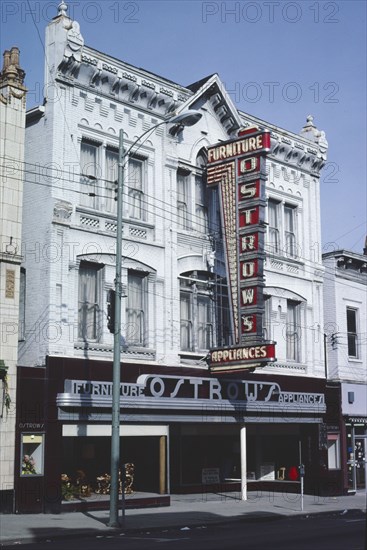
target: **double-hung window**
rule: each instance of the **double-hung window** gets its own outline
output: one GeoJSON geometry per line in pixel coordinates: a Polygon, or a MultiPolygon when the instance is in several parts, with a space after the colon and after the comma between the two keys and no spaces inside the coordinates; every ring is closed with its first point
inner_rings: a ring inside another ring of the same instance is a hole
{"type": "Polygon", "coordinates": [[[227,279],[223,278],[217,281],[214,287],[215,299],[214,301],[216,309],[215,313],[216,317],[216,341],[218,346],[225,346],[233,344],[232,339],[230,316],[230,310],[228,288],[227,279]]]}
{"type": "Polygon", "coordinates": [[[78,309],[78,338],[87,341],[94,341],[98,340],[99,334],[99,321],[100,305],[99,301],[100,291],[100,274],[101,266],[97,264],[82,262],[79,269],[78,309]]]}
{"type": "Polygon", "coordinates": [[[192,294],[187,292],[181,291],[180,294],[180,346],[181,350],[190,351],[193,349],[192,338],[192,294]]]}
{"type": "Polygon", "coordinates": [[[147,303],[147,278],[145,273],[141,273],[137,271],[129,270],[128,275],[128,283],[127,302],[126,319],[127,321],[126,336],[127,343],[134,346],[139,346],[143,347],[147,345],[146,339],[147,325],[146,327],[147,319],[146,311],[147,303]]]}
{"type": "Polygon", "coordinates": [[[300,311],[300,305],[298,302],[291,300],[287,300],[287,308],[286,331],[286,354],[287,360],[299,362],[300,360],[300,326],[299,321],[300,311]]]}
{"type": "Polygon", "coordinates": [[[280,250],[279,225],[279,215],[280,203],[269,198],[268,205],[268,244],[269,252],[272,253],[278,254],[280,250]]]}
{"type": "Polygon", "coordinates": [[[180,342],[182,351],[201,352],[210,349],[213,345],[214,316],[211,283],[207,273],[194,271],[182,275],[180,282],[180,342]]]}
{"type": "Polygon", "coordinates": [[[265,340],[272,340],[271,321],[271,296],[265,295],[264,296],[264,306],[263,327],[263,336],[265,340]]]}
{"type": "Polygon", "coordinates": [[[195,223],[197,231],[201,233],[208,233],[208,214],[207,201],[208,203],[207,194],[206,183],[201,175],[197,175],[195,178],[195,223]]]}
{"type": "Polygon", "coordinates": [[[179,170],[177,174],[177,224],[179,229],[186,230],[190,230],[190,224],[189,220],[190,216],[190,209],[189,205],[190,197],[189,187],[190,183],[190,175],[186,172],[179,170]]]}
{"type": "Polygon", "coordinates": [[[208,296],[204,296],[199,294],[197,297],[197,350],[209,350],[212,346],[213,329],[212,308],[212,299],[208,296]]]}
{"type": "Polygon", "coordinates": [[[358,344],[357,321],[357,310],[352,308],[347,307],[346,313],[347,315],[347,329],[348,351],[348,356],[352,358],[358,358],[358,344]]]}
{"type": "Polygon", "coordinates": [[[110,148],[106,148],[105,167],[105,204],[106,212],[115,215],[117,210],[117,204],[115,199],[117,196],[118,166],[119,155],[117,150],[110,148]]]}
{"type": "Polygon", "coordinates": [[[130,158],[128,165],[128,207],[129,217],[135,219],[143,221],[145,220],[144,189],[145,164],[142,159],[130,158]]]}
{"type": "Polygon", "coordinates": [[[296,246],[295,223],[296,223],[295,218],[296,209],[293,207],[285,204],[284,209],[284,236],[285,252],[287,256],[292,258],[296,257],[296,246]]]}
{"type": "Polygon", "coordinates": [[[269,197],[268,204],[268,235],[267,240],[269,253],[280,255],[283,255],[289,258],[297,258],[297,230],[296,226],[297,216],[297,208],[292,205],[282,203],[269,197]]]}
{"type": "Polygon", "coordinates": [[[91,208],[96,208],[97,206],[98,176],[98,146],[95,144],[82,139],[80,152],[81,194],[81,205],[91,208]]]}

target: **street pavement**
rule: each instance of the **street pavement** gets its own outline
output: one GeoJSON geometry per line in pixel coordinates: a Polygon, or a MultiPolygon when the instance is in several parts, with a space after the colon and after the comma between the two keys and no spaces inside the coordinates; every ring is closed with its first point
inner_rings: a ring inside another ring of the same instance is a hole
{"type": "MultiPolygon", "coordinates": [[[[354,511],[366,512],[366,492],[360,492],[348,496],[326,497],[304,495],[303,502],[300,495],[287,493],[262,492],[248,492],[248,500],[242,502],[240,493],[209,493],[185,495],[171,495],[171,503],[169,507],[134,509],[128,509],[125,513],[125,517],[120,517],[122,525],[118,530],[126,533],[178,528],[182,529],[213,524],[227,523],[232,521],[253,522],[269,521],[286,517],[309,516],[315,514],[339,514],[343,516],[354,511]]],[[[56,514],[26,514],[22,515],[8,514],[0,515],[0,540],[2,546],[30,542],[53,540],[65,537],[106,535],[116,532],[116,528],[108,527],[109,511],[76,512],[56,514]]]]}

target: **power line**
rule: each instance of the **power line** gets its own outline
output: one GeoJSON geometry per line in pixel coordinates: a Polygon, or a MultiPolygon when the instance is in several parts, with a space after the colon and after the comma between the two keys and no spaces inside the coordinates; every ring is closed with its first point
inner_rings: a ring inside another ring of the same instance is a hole
{"type": "MultiPolygon", "coordinates": [[[[148,209],[145,203],[144,210],[146,214],[163,219],[167,219],[167,208],[171,209],[168,212],[171,216],[181,218],[175,205],[166,202],[149,195],[144,195],[145,200],[151,199],[165,206],[165,208],[156,205],[154,209],[148,209]]],[[[223,242],[223,237],[215,237],[215,233],[220,234],[221,225],[210,219],[210,226],[209,237],[215,241],[223,242]]],[[[87,192],[79,191],[75,189],[67,188],[68,191],[93,198],[103,199],[113,201],[111,195],[95,194],[91,194],[87,192]]],[[[189,211],[188,217],[197,229],[202,223],[202,218],[189,211]]],[[[66,191],[64,187],[52,186],[53,184],[24,180],[31,185],[38,185],[50,188],[55,188],[62,191],[66,191]]],[[[306,262],[313,261],[299,254],[294,254],[289,258],[296,260],[305,260],[306,262]]],[[[264,251],[274,255],[274,259],[278,257],[271,246],[267,245],[264,251]]],[[[306,273],[313,275],[313,267],[300,266],[306,273]]],[[[129,206],[134,206],[135,203],[131,202],[128,193],[125,198],[125,203],[129,206]]],[[[239,242],[239,230],[237,230],[235,239],[239,242]]],[[[25,170],[25,173],[33,175],[37,173],[25,170]]],[[[291,256],[286,249],[284,252],[287,257],[291,256]]],[[[11,179],[21,181],[11,176],[7,176],[11,179]]],[[[355,227],[358,228],[366,222],[364,222],[355,227]]],[[[134,223],[134,219],[130,219],[130,223],[134,223]]],[[[88,205],[79,205],[82,207],[88,207],[88,205]]],[[[116,217],[111,211],[111,217],[116,217]]],[[[278,259],[282,259],[281,254],[278,259]]],[[[328,278],[325,274],[324,278],[328,278]]],[[[178,225],[180,230],[180,223],[178,225]]],[[[208,234],[207,230],[205,233],[208,234]]]]}

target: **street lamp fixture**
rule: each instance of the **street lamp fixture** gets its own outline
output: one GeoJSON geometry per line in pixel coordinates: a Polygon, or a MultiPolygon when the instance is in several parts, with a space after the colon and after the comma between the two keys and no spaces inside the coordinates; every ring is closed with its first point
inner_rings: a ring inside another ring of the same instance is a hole
{"type": "Polygon", "coordinates": [[[176,133],[182,127],[192,126],[201,119],[202,115],[196,111],[187,111],[182,113],[173,115],[159,122],[140,135],[133,143],[126,152],[124,151],[123,140],[123,130],[120,128],[119,137],[119,156],[118,171],[117,194],[117,217],[116,240],[116,260],[115,281],[114,336],[113,359],[112,402],[111,441],[111,470],[109,527],[117,527],[120,525],[118,517],[118,494],[120,459],[120,358],[121,353],[120,349],[121,343],[121,302],[122,292],[121,279],[122,257],[122,218],[124,171],[124,162],[137,143],[146,135],[158,127],[165,124],[173,124],[176,129],[176,133]]]}

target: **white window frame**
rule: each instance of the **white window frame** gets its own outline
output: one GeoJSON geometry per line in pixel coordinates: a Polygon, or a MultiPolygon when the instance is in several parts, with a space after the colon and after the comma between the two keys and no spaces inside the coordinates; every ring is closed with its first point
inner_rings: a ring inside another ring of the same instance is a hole
{"type": "Polygon", "coordinates": [[[198,293],[196,297],[197,317],[197,339],[196,346],[198,351],[203,350],[210,350],[213,346],[213,306],[210,295],[201,293],[198,293]],[[203,312],[205,318],[202,317],[203,312]]]}
{"type": "Polygon", "coordinates": [[[264,305],[263,328],[263,336],[266,341],[272,340],[272,337],[271,315],[272,297],[268,295],[264,295],[264,305]]]}
{"type": "Polygon", "coordinates": [[[94,209],[98,209],[98,199],[100,172],[100,150],[102,144],[83,137],[81,141],[80,150],[80,173],[81,193],[80,204],[85,207],[94,209]],[[94,162],[84,162],[84,157],[83,148],[87,148],[85,147],[92,148],[95,152],[94,162]],[[95,196],[88,196],[89,193],[93,194],[95,196]]]}
{"type": "Polygon", "coordinates": [[[117,212],[117,191],[118,173],[119,151],[114,147],[110,146],[106,146],[105,155],[105,192],[104,203],[106,212],[107,212],[115,216],[117,212]],[[114,161],[111,160],[114,158],[114,161]]]}
{"type": "Polygon", "coordinates": [[[188,319],[182,317],[183,308],[180,307],[180,349],[184,352],[192,352],[197,353],[207,351],[213,347],[214,337],[214,305],[212,300],[213,294],[213,288],[210,284],[210,278],[209,273],[206,279],[201,276],[198,272],[195,271],[183,274],[180,278],[180,305],[184,299],[188,305],[188,319]],[[206,320],[201,319],[201,313],[204,311],[206,320]],[[184,338],[183,331],[186,331],[188,337],[184,338]],[[204,310],[199,306],[204,305],[204,310]],[[182,345],[185,340],[186,345],[182,345]]]}
{"type": "Polygon", "coordinates": [[[191,175],[189,172],[179,169],[177,172],[177,224],[178,230],[188,231],[191,230],[191,222],[190,224],[191,212],[190,204],[191,196],[190,190],[191,184],[191,175]]]}
{"type": "Polygon", "coordinates": [[[79,267],[78,276],[78,340],[81,341],[96,342],[100,340],[101,325],[100,321],[100,317],[102,309],[101,304],[102,304],[101,289],[102,265],[90,262],[86,262],[82,261],[79,267]],[[95,273],[94,301],[90,301],[86,300],[87,285],[82,283],[81,279],[82,271],[87,269],[91,272],[95,273]],[[87,318],[90,316],[88,310],[89,308],[93,309],[92,322],[87,318]],[[81,291],[82,291],[85,298],[81,299],[81,291]]]}
{"type": "Polygon", "coordinates": [[[347,337],[347,341],[348,357],[351,359],[359,359],[359,352],[358,329],[358,309],[348,306],[346,308],[346,315],[347,337]],[[349,326],[348,313],[354,313],[355,332],[350,330],[349,331],[349,326]],[[352,346],[352,341],[355,349],[355,354],[350,353],[352,346]]]}
{"type": "Polygon", "coordinates": [[[231,327],[230,304],[229,290],[227,281],[225,278],[221,278],[214,284],[215,300],[215,320],[216,330],[215,335],[216,341],[216,345],[220,347],[223,346],[228,346],[233,344],[233,336],[231,327]]]}
{"type": "Polygon", "coordinates": [[[284,247],[285,255],[290,258],[297,258],[297,241],[296,236],[297,232],[296,228],[297,218],[297,208],[296,206],[286,203],[285,202],[283,211],[284,221],[284,247]],[[287,213],[291,214],[288,221],[287,213]],[[290,224],[287,222],[290,221],[290,224]]]}
{"type": "Polygon", "coordinates": [[[281,203],[272,198],[269,198],[268,203],[268,249],[270,253],[275,254],[280,254],[280,237],[279,233],[280,217],[280,209],[281,203]]]}
{"type": "Polygon", "coordinates": [[[286,357],[288,361],[299,363],[301,360],[300,351],[301,353],[300,344],[300,312],[301,304],[294,300],[287,300],[287,308],[286,331],[286,357]]]}
{"type": "Polygon", "coordinates": [[[126,331],[125,338],[128,345],[135,347],[147,347],[147,334],[148,312],[147,313],[148,299],[147,295],[148,285],[147,273],[131,269],[129,269],[127,275],[127,291],[126,314],[126,331]],[[132,283],[139,281],[139,292],[139,296],[134,295],[135,290],[132,287],[132,283]]]}
{"type": "Polygon", "coordinates": [[[146,221],[145,186],[146,188],[146,159],[140,157],[130,156],[127,165],[127,192],[128,214],[130,219],[142,221],[146,221]],[[141,178],[137,178],[137,166],[139,166],[139,170],[141,175],[141,178]],[[139,179],[139,183],[137,185],[138,180],[139,179]]]}
{"type": "Polygon", "coordinates": [[[208,208],[209,204],[207,188],[202,174],[195,174],[195,222],[196,230],[201,233],[207,234],[209,230],[209,223],[208,208]]]}
{"type": "Polygon", "coordinates": [[[192,293],[181,290],[180,293],[180,351],[194,351],[193,338],[192,339],[193,332],[193,321],[192,323],[193,315],[192,311],[193,309],[192,299],[193,297],[192,293]],[[185,317],[183,317],[183,312],[185,312],[185,317]]]}
{"type": "Polygon", "coordinates": [[[267,217],[268,222],[267,241],[267,249],[269,253],[279,256],[284,256],[290,259],[298,259],[298,229],[297,224],[298,210],[298,206],[278,199],[272,196],[268,198],[267,217]]]}

